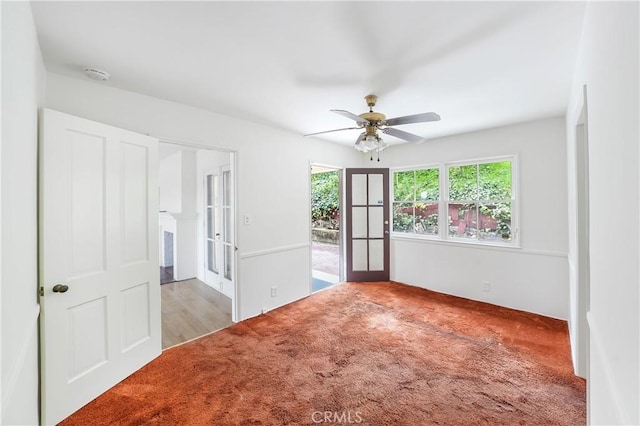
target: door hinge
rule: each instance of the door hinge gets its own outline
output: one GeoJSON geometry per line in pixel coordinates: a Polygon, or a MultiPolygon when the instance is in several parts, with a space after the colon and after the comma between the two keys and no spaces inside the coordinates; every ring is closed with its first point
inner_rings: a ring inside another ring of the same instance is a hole
{"type": "Polygon", "coordinates": [[[41,297],[44,296],[44,287],[41,286],[39,292],[39,294],[41,297]]]}

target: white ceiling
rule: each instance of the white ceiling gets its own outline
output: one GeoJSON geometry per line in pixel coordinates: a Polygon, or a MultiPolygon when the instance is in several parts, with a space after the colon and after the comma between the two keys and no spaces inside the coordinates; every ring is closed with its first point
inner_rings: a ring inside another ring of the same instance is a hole
{"type": "MultiPolygon", "coordinates": [[[[379,95],[377,110],[391,117],[431,111],[441,114],[441,122],[405,125],[398,128],[430,138],[562,114],[566,108],[584,13],[583,2],[260,2],[32,2],[32,8],[46,67],[51,72],[86,79],[81,70],[89,66],[106,70],[113,76],[109,82],[100,83],[263,123],[301,134],[352,126],[353,122],[328,110],[345,109],[358,114],[367,110],[363,97],[371,92],[379,95]]],[[[360,131],[353,130],[325,135],[327,140],[352,144],[360,131]]],[[[400,142],[386,135],[387,142],[400,142]]]]}

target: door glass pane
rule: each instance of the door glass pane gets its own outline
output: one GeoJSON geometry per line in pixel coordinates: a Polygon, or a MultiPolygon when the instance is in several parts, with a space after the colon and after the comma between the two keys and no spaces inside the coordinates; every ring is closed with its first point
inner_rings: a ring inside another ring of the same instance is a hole
{"type": "Polygon", "coordinates": [[[224,252],[224,277],[229,280],[233,279],[232,278],[232,257],[233,249],[231,245],[225,245],[224,252]]]}
{"type": "Polygon", "coordinates": [[[207,240],[207,269],[213,273],[217,273],[218,269],[216,263],[215,242],[211,240],[207,240]]]}
{"type": "Polygon", "coordinates": [[[367,240],[352,240],[352,271],[368,271],[368,266],[367,257],[368,259],[367,251],[367,240]]]}
{"type": "Polygon", "coordinates": [[[384,202],[383,193],[383,174],[369,174],[368,199],[368,205],[378,205],[382,206],[384,202]]]}
{"type": "Polygon", "coordinates": [[[211,205],[217,206],[220,205],[220,199],[219,180],[219,176],[215,175],[213,177],[212,189],[211,190],[212,196],[211,205]]]}
{"type": "Polygon", "coordinates": [[[352,174],[352,205],[367,205],[367,175],[363,174],[352,174]]]}
{"type": "Polygon", "coordinates": [[[230,171],[226,171],[224,172],[223,173],[223,200],[222,202],[224,206],[229,206],[231,203],[231,180],[230,171]]]}
{"type": "Polygon", "coordinates": [[[384,270],[384,245],[383,240],[369,240],[369,271],[380,271],[384,270]]]}
{"type": "Polygon", "coordinates": [[[209,206],[213,204],[213,175],[207,175],[206,178],[206,189],[205,187],[206,195],[206,205],[209,206]]]}
{"type": "Polygon", "coordinates": [[[223,215],[224,226],[223,233],[223,241],[226,243],[231,243],[233,239],[233,231],[232,222],[231,207],[225,207],[222,209],[223,215]]]}
{"type": "Polygon", "coordinates": [[[206,220],[207,234],[207,238],[214,239],[215,227],[213,213],[213,208],[211,207],[207,207],[206,212],[206,220]]]}
{"type": "Polygon", "coordinates": [[[352,238],[367,238],[367,207],[352,207],[352,238]]]}
{"type": "Polygon", "coordinates": [[[378,207],[368,207],[369,219],[369,227],[368,225],[369,233],[369,238],[382,238],[384,234],[383,224],[384,218],[384,210],[382,206],[378,207]]]}

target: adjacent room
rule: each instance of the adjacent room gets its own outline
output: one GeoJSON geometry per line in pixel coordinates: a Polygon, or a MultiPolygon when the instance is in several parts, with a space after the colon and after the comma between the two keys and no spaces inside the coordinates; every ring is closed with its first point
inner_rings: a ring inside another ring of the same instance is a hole
{"type": "Polygon", "coordinates": [[[640,259],[639,2],[390,2],[113,2],[3,1],[0,6],[2,26],[2,129],[0,189],[0,423],[5,424],[407,424],[640,424],[640,259]]]}

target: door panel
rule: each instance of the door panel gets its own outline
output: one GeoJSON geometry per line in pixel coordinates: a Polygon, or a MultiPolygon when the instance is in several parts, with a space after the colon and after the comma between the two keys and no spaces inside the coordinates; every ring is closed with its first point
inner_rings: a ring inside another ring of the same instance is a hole
{"type": "Polygon", "coordinates": [[[346,276],[348,281],[389,281],[389,213],[388,204],[389,190],[388,169],[346,169],[346,183],[347,267],[347,272],[346,276]]]}
{"type": "Polygon", "coordinates": [[[44,110],[40,151],[40,232],[41,340],[42,422],[48,424],[57,423],[159,355],[161,351],[159,265],[158,260],[157,139],[50,110],[44,110]],[[57,284],[68,286],[66,291],[53,291],[57,284]]]}

